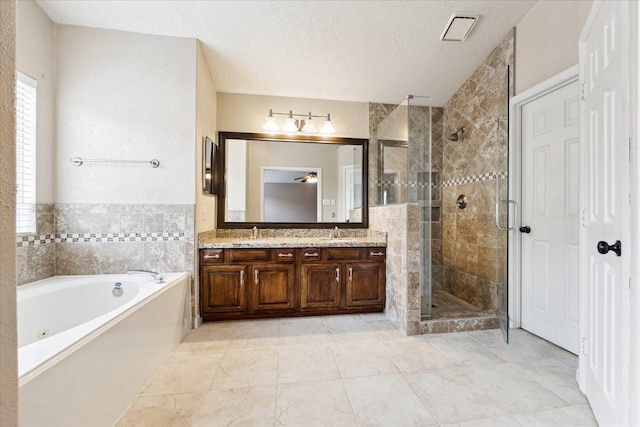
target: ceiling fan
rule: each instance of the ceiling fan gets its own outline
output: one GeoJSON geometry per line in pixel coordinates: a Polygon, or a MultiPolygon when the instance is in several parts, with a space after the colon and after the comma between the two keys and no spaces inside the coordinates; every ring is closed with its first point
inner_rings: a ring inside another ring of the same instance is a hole
{"type": "Polygon", "coordinates": [[[309,172],[307,175],[295,178],[294,180],[300,180],[300,182],[305,183],[317,183],[318,181],[317,172],[309,172]]]}

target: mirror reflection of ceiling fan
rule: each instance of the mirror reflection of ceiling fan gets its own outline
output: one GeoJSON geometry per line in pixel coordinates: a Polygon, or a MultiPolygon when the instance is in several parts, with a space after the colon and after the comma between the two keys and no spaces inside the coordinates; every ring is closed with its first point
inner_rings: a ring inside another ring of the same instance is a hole
{"type": "Polygon", "coordinates": [[[294,180],[300,180],[300,182],[305,183],[317,183],[318,181],[317,173],[315,172],[309,172],[307,175],[295,178],[294,180]]]}

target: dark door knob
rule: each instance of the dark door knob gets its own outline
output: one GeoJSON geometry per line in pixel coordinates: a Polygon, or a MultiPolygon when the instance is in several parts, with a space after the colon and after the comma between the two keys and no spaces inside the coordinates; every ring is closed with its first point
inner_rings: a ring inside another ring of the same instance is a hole
{"type": "Polygon", "coordinates": [[[597,249],[600,254],[606,254],[610,251],[616,252],[617,256],[621,256],[621,243],[618,239],[613,245],[609,245],[607,242],[603,241],[599,241],[597,244],[597,249]]]}
{"type": "Polygon", "coordinates": [[[527,233],[527,234],[531,232],[531,228],[528,226],[521,226],[519,229],[519,231],[523,233],[527,233]]]}

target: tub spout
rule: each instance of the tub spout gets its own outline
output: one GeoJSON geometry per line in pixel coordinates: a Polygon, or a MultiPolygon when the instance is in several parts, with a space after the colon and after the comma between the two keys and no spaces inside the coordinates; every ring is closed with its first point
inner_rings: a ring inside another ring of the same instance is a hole
{"type": "Polygon", "coordinates": [[[126,273],[129,275],[136,274],[144,274],[149,275],[153,277],[156,283],[164,283],[164,280],[162,274],[158,272],[147,270],[130,270],[126,273]]]}

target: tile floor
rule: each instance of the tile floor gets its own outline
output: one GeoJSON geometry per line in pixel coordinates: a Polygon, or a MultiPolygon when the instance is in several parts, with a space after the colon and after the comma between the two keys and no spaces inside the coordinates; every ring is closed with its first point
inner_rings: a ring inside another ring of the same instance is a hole
{"type": "Polygon", "coordinates": [[[579,392],[575,380],[577,357],[524,331],[512,330],[512,344],[504,345],[500,330],[492,330],[406,337],[381,314],[311,317],[267,320],[207,323],[189,333],[184,341],[157,372],[115,426],[296,426],[529,426],[597,426],[585,397],[579,392]]]}

